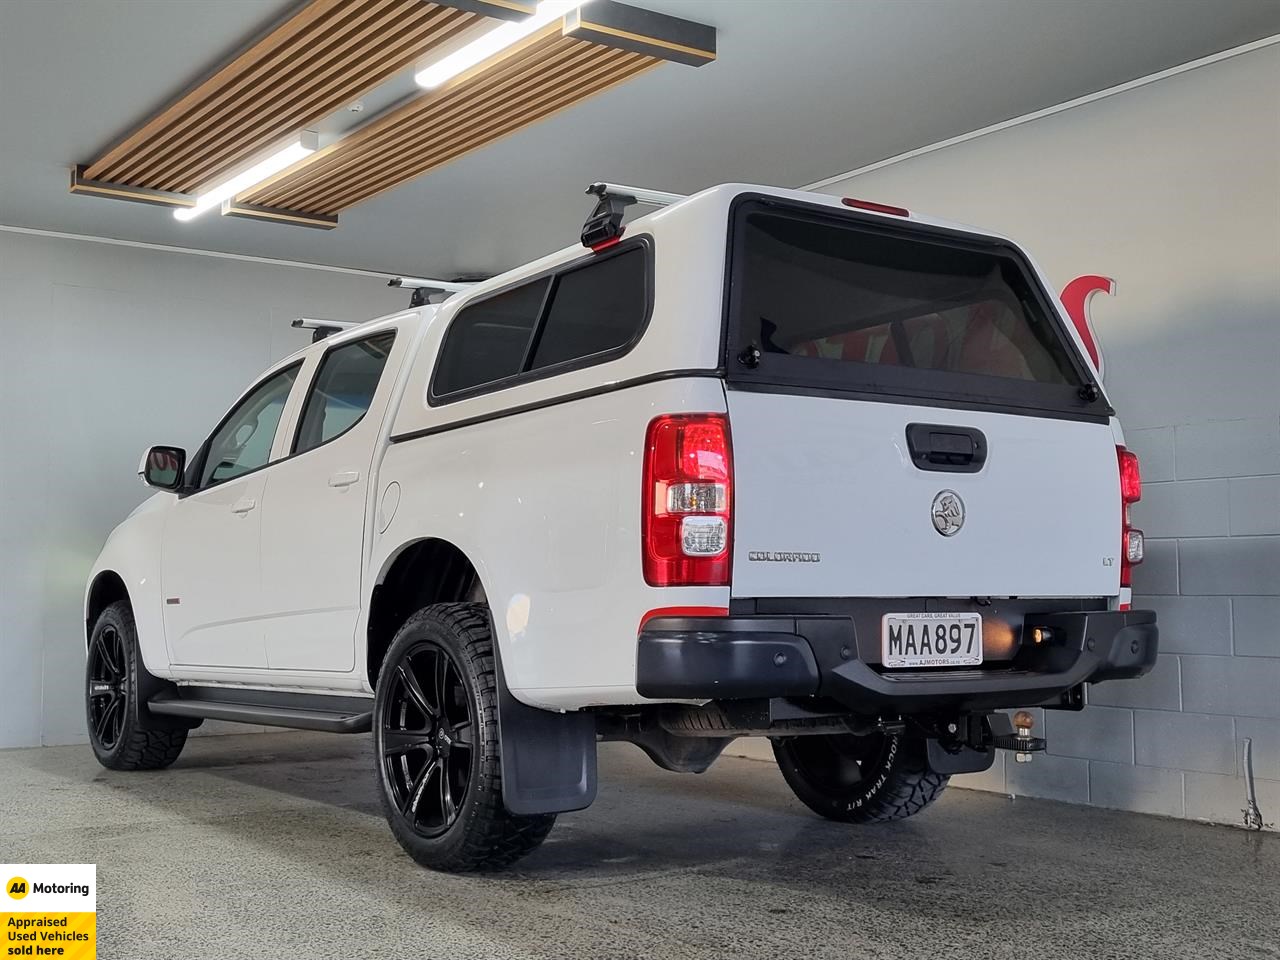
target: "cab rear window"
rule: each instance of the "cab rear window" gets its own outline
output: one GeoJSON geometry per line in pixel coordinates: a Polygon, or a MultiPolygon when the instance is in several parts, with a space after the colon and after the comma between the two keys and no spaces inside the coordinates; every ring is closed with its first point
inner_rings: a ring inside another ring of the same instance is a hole
{"type": "Polygon", "coordinates": [[[751,202],[739,206],[735,221],[731,295],[731,354],[728,367],[743,376],[801,385],[865,390],[909,399],[970,397],[974,402],[1079,410],[1100,401],[1086,386],[1093,382],[1025,264],[1011,247],[992,240],[880,224],[824,210],[751,202]]]}

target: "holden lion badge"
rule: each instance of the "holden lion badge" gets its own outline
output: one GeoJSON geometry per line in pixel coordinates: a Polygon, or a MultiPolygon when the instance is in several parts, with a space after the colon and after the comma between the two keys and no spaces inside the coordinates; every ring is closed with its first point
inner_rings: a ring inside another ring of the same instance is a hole
{"type": "Polygon", "coordinates": [[[951,537],[960,531],[964,524],[965,518],[965,509],[963,501],[955,491],[945,489],[938,492],[933,501],[931,511],[933,524],[938,533],[946,537],[951,537]]]}

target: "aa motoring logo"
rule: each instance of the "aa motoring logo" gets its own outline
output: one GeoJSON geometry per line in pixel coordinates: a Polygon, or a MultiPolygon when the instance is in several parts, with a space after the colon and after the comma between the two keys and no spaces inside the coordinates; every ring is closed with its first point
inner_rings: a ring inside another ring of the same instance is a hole
{"type": "Polygon", "coordinates": [[[9,897],[15,900],[20,900],[26,897],[30,893],[44,894],[75,895],[87,898],[91,892],[88,884],[72,883],[61,884],[57,883],[31,882],[20,876],[15,876],[6,881],[5,890],[9,897]]]}

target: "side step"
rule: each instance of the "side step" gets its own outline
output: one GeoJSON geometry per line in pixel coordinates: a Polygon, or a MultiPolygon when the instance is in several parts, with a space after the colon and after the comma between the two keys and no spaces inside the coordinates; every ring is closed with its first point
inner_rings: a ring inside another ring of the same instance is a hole
{"type": "Polygon", "coordinates": [[[149,711],[159,714],[230,721],[338,733],[362,733],[370,731],[372,726],[373,698],[216,687],[180,686],[157,695],[148,702],[149,711]]]}

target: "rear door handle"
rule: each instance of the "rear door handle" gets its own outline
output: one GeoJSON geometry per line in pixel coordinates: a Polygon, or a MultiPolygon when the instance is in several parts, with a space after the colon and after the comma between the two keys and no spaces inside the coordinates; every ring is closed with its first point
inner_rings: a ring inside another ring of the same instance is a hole
{"type": "Polygon", "coordinates": [[[346,487],[358,482],[360,475],[358,471],[345,471],[331,475],[328,482],[331,487],[346,487]]]}
{"type": "Polygon", "coordinates": [[[233,513],[241,515],[246,514],[256,508],[256,500],[252,498],[242,498],[233,505],[231,509],[233,513]]]}
{"type": "Polygon", "coordinates": [[[974,473],[981,471],[987,458],[988,450],[987,441],[982,431],[975,428],[945,425],[913,423],[906,427],[906,439],[914,466],[920,470],[941,472],[974,473]]]}

